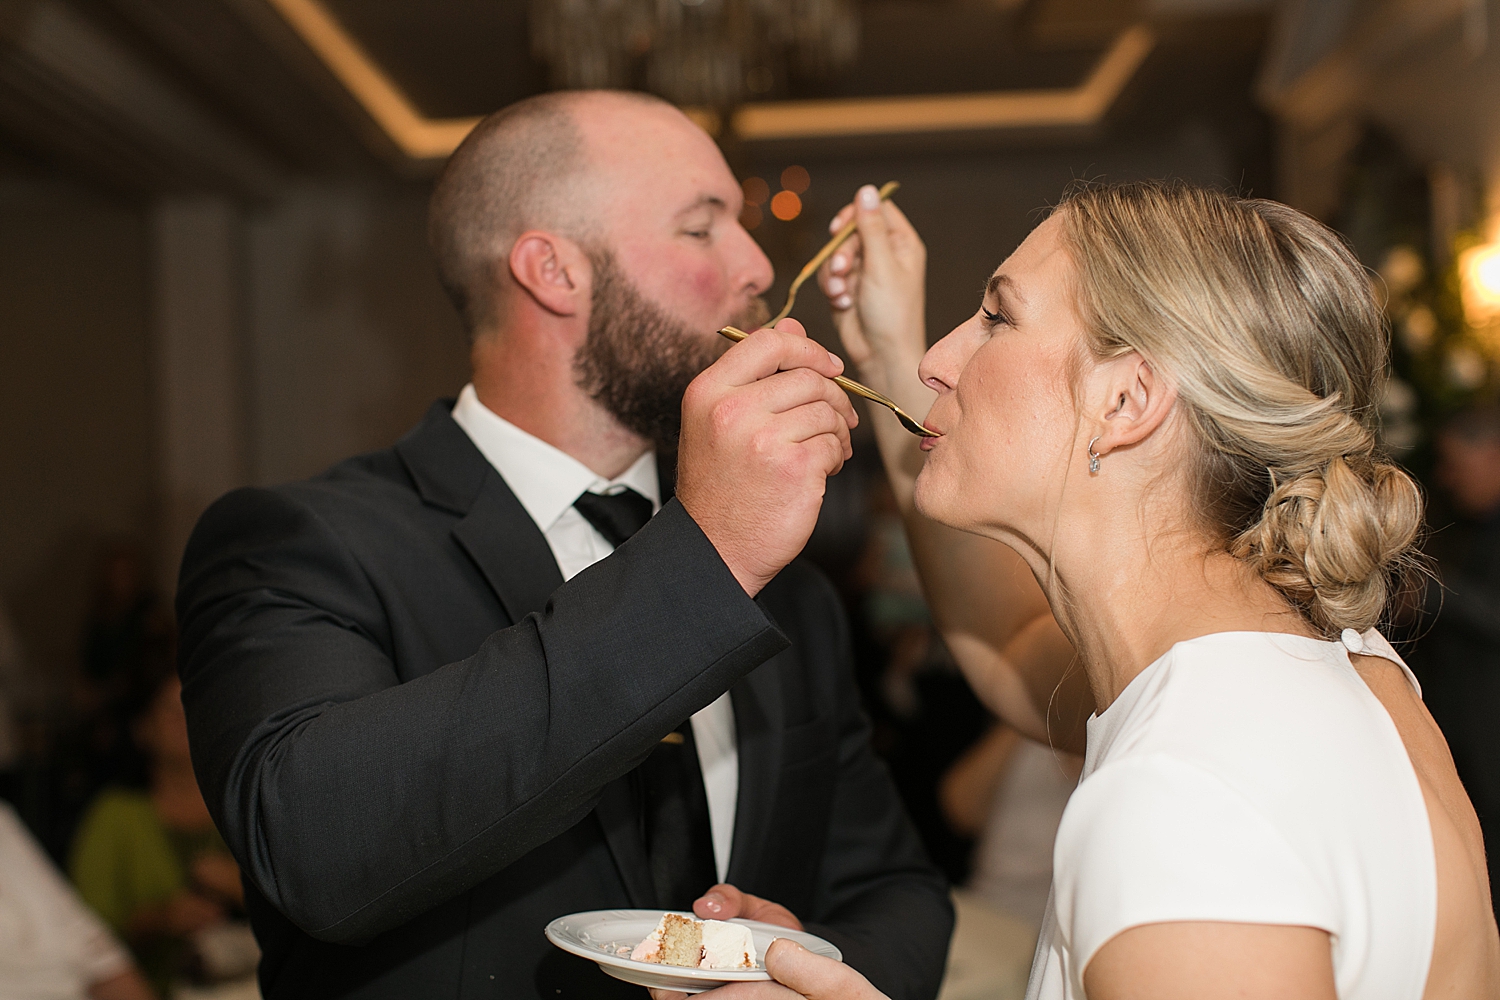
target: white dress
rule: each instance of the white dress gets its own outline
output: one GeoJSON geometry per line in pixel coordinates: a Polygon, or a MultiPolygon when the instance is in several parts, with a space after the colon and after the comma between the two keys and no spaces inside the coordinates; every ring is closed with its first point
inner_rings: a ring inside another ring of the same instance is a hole
{"type": "Polygon", "coordinates": [[[1379,633],[1345,631],[1342,643],[1268,632],[1218,633],[1179,643],[1138,675],[1103,713],[1089,719],[1084,774],[1065,811],[1055,846],[1053,893],[1034,961],[1027,1000],[1083,1000],[1082,974],[1099,947],[1129,927],[1168,921],[1219,921],[1311,926],[1330,932],[1337,996],[1343,1000],[1421,1000],[1432,954],[1436,921],[1436,865],[1429,818],[1413,766],[1388,712],[1354,670],[1348,651],[1384,656],[1400,665],[1420,695],[1415,678],[1379,633]]]}

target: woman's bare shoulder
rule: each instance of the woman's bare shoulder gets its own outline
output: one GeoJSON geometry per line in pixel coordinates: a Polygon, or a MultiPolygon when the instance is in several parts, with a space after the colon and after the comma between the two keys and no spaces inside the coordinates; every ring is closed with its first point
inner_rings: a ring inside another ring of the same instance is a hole
{"type": "Polygon", "coordinates": [[[1350,656],[1357,672],[1388,712],[1407,751],[1421,787],[1432,832],[1437,881],[1437,917],[1433,956],[1424,997],[1500,997],[1500,939],[1493,913],[1483,839],[1475,811],[1460,780],[1444,736],[1399,666],[1379,656],[1350,656]]]}

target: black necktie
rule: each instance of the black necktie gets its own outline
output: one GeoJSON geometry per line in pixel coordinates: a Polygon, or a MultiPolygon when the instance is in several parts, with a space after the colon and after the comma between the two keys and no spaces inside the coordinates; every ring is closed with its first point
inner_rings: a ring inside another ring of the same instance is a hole
{"type": "Polygon", "coordinates": [[[647,523],[653,514],[653,504],[648,498],[626,487],[617,493],[607,495],[585,492],[574,501],[574,506],[607,541],[617,547],[647,523]]]}
{"type": "MultiPolygon", "coordinates": [[[[659,907],[689,912],[694,901],[717,881],[711,826],[705,787],[689,719],[660,743],[636,772],[649,865],[659,907]]],[[[651,500],[627,488],[611,496],[584,492],[573,505],[616,548],[648,522],[653,513],[651,500]]]]}
{"type": "Polygon", "coordinates": [[[668,910],[691,911],[692,902],[718,881],[705,787],[689,719],[659,744],[638,770],[643,794],[644,833],[657,905],[668,910]]]}

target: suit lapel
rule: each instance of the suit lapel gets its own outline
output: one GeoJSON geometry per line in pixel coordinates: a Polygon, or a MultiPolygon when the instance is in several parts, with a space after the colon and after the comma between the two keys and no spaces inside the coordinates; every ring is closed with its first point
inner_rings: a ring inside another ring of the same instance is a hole
{"type": "MultiPolygon", "coordinates": [[[[543,611],[552,593],[564,582],[547,539],[500,476],[450,415],[453,401],[439,401],[429,411],[423,422],[395,446],[423,499],[462,517],[452,530],[453,537],[474,562],[502,604],[512,624],[521,622],[530,613],[543,611]]],[[[629,774],[606,785],[594,810],[632,904],[638,908],[656,905],[642,827],[642,813],[633,776],[629,774]]]]}
{"type": "Polygon", "coordinates": [[[452,531],[454,538],[476,564],[514,624],[531,612],[543,610],[549,596],[564,582],[545,537],[507,485],[451,416],[452,400],[436,402],[421,423],[395,446],[424,502],[449,510],[462,518],[452,531]]]}
{"type": "Polygon", "coordinates": [[[500,476],[492,468],[467,516],[453,528],[453,536],[474,561],[504,606],[512,622],[517,624],[529,614],[543,610],[551,594],[564,582],[554,556],[544,536],[500,476]]]}

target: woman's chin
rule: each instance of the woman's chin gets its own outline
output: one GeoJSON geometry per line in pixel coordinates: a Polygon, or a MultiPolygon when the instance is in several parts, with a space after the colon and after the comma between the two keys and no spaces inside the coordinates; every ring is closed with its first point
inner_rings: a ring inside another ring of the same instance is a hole
{"type": "Polygon", "coordinates": [[[925,465],[915,480],[913,500],[916,509],[923,517],[942,523],[948,523],[943,513],[950,505],[946,503],[948,490],[936,481],[939,477],[933,473],[931,463],[925,465]]]}

